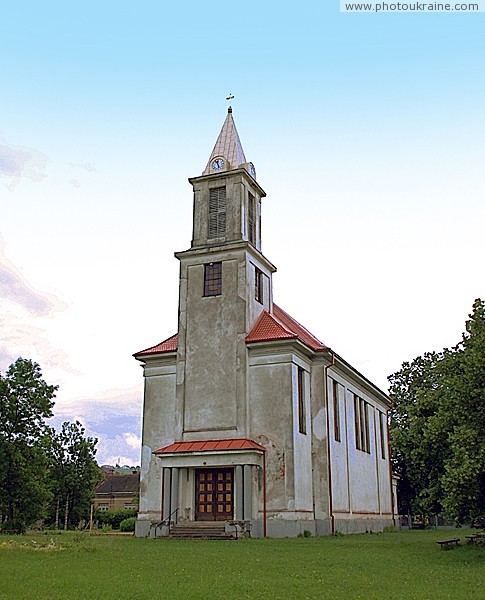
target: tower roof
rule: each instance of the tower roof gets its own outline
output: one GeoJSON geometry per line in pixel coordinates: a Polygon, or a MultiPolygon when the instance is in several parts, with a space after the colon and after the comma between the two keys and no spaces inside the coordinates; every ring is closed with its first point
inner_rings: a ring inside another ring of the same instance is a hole
{"type": "Polygon", "coordinates": [[[209,159],[205,169],[202,174],[206,175],[212,172],[211,168],[211,164],[214,159],[218,157],[224,158],[229,164],[226,170],[236,169],[240,166],[247,163],[240,139],[236,128],[232,114],[232,108],[229,106],[226,118],[209,159]]]}

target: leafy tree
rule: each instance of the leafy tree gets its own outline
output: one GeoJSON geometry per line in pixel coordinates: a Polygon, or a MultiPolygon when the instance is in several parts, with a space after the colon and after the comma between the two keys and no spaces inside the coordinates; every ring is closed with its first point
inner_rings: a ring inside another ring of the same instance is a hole
{"type": "Polygon", "coordinates": [[[438,353],[428,353],[409,363],[404,363],[400,371],[390,376],[390,394],[394,404],[391,413],[391,442],[396,470],[401,475],[400,490],[401,511],[423,514],[437,514],[441,512],[459,524],[485,515],[485,349],[485,302],[476,299],[462,340],[455,348],[438,353]]]}
{"type": "Polygon", "coordinates": [[[30,360],[18,358],[8,369],[4,376],[0,372],[0,508],[13,527],[24,530],[25,526],[43,516],[47,504],[50,498],[46,468],[46,457],[43,442],[47,433],[45,420],[52,415],[53,399],[58,386],[50,386],[43,380],[39,365],[30,360]]]}
{"type": "Polygon", "coordinates": [[[50,452],[51,462],[50,469],[51,483],[54,500],[54,507],[51,513],[57,527],[61,518],[66,530],[70,524],[77,524],[82,519],[88,519],[90,507],[94,494],[95,485],[102,477],[102,472],[95,461],[97,438],[84,437],[85,431],[80,421],[74,423],[64,422],[60,432],[50,431],[50,452]]]}

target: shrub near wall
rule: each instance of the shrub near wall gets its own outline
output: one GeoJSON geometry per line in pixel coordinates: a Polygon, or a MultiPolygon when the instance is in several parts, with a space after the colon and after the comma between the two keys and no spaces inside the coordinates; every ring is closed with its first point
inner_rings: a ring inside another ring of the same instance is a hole
{"type": "Polygon", "coordinates": [[[135,530],[136,517],[129,517],[131,518],[124,519],[120,524],[120,531],[123,532],[134,532],[135,530]]]}
{"type": "Polygon", "coordinates": [[[114,529],[119,529],[122,521],[132,518],[136,519],[137,511],[136,509],[123,509],[115,511],[96,511],[95,517],[95,521],[101,526],[106,525],[110,526],[114,529]]]}

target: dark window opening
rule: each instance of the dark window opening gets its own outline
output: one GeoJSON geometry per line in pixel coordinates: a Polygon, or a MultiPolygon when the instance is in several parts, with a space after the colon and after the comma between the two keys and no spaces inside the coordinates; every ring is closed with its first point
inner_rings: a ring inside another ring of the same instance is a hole
{"type": "Polygon", "coordinates": [[[204,296],[216,296],[222,294],[222,262],[217,262],[204,265],[204,296]]]}
{"type": "Polygon", "coordinates": [[[255,268],[255,298],[259,303],[263,304],[263,273],[256,266],[255,268]]]}
{"type": "Polygon", "coordinates": [[[226,232],[226,187],[221,187],[210,189],[209,208],[209,238],[224,237],[226,232]]]}
{"type": "Polygon", "coordinates": [[[368,403],[361,398],[354,394],[354,414],[355,430],[356,448],[365,452],[370,453],[370,439],[369,428],[368,407],[368,403]]]}
{"type": "Polygon", "coordinates": [[[381,452],[381,456],[384,460],[386,457],[386,445],[385,440],[386,442],[385,436],[386,424],[386,416],[383,412],[379,412],[380,424],[380,436],[381,452]]]}
{"type": "Polygon", "coordinates": [[[255,245],[256,237],[256,231],[255,208],[255,198],[250,192],[248,195],[248,238],[251,243],[255,245]]]}
{"type": "Polygon", "coordinates": [[[298,367],[298,379],[297,383],[298,389],[298,416],[299,432],[306,435],[306,413],[305,409],[304,376],[304,370],[300,367],[298,367]]]}
{"type": "Polygon", "coordinates": [[[332,380],[333,394],[333,402],[334,424],[334,436],[335,440],[340,442],[341,440],[340,412],[339,401],[339,385],[336,380],[332,380]]]}

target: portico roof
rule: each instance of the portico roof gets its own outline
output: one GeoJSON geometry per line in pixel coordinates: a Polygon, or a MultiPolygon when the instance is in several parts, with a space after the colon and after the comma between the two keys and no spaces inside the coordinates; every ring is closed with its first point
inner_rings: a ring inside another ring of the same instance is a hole
{"type": "Polygon", "coordinates": [[[256,450],[264,452],[265,448],[261,445],[249,439],[235,439],[215,440],[175,442],[163,448],[154,451],[153,454],[160,455],[179,453],[204,452],[224,452],[229,451],[256,450]]]}

